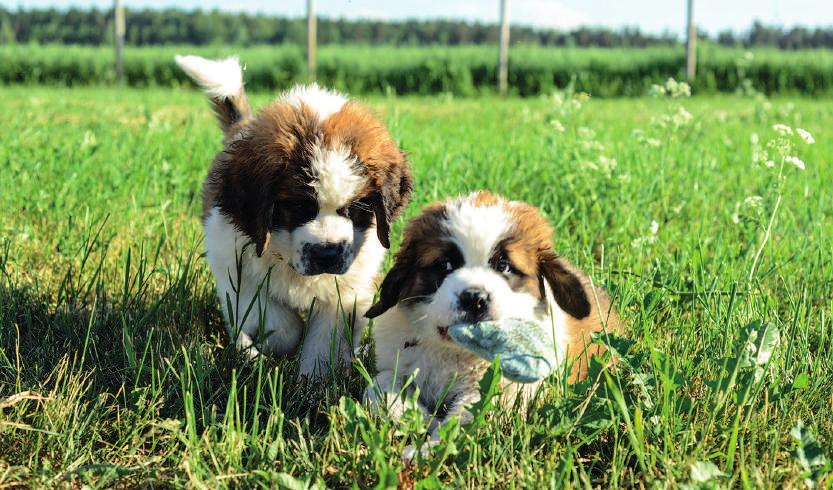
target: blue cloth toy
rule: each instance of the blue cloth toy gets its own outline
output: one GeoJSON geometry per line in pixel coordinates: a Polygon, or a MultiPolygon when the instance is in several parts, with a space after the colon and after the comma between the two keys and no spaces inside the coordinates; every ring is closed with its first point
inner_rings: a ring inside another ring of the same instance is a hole
{"type": "Polygon", "coordinates": [[[546,341],[550,337],[538,323],[519,319],[507,319],[499,321],[487,321],[471,324],[456,324],[449,328],[448,333],[460,345],[487,361],[492,361],[496,356],[500,356],[500,363],[503,374],[507,379],[522,383],[532,383],[547,377],[555,367],[555,354],[553,346],[546,341]]]}

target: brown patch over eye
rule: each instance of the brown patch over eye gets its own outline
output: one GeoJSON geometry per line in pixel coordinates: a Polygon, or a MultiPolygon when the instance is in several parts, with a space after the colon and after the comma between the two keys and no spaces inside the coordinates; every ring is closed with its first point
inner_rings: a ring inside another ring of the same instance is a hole
{"type": "Polygon", "coordinates": [[[493,256],[490,261],[490,266],[505,277],[510,287],[517,292],[524,291],[540,299],[540,291],[537,278],[537,248],[526,242],[520,237],[512,236],[499,243],[493,256]]]}
{"type": "Polygon", "coordinates": [[[448,242],[442,231],[441,221],[444,220],[446,211],[442,204],[435,203],[424,210],[422,214],[412,220],[405,228],[403,241],[393,265],[380,286],[379,299],[364,315],[369,318],[373,318],[383,313],[398,303],[419,301],[425,298],[431,288],[436,291],[439,278],[431,276],[426,270],[443,258],[448,242]]]}
{"type": "Polygon", "coordinates": [[[379,242],[388,249],[390,245],[389,235],[391,223],[407,205],[413,186],[413,181],[408,163],[403,152],[401,152],[383,124],[369,111],[354,101],[350,101],[323,122],[323,145],[330,148],[345,147],[362,166],[366,180],[366,185],[361,194],[369,198],[375,219],[379,242]]]}

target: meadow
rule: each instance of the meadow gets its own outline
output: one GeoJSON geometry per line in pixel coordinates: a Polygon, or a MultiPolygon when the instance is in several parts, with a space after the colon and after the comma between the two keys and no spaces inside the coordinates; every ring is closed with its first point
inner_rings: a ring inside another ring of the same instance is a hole
{"type": "MultiPolygon", "coordinates": [[[[317,77],[324,84],[355,94],[400,95],[452,94],[458,96],[493,94],[496,83],[497,46],[434,46],[412,47],[352,45],[324,45],[318,50],[317,77]]],[[[669,77],[684,78],[685,54],[682,46],[636,48],[567,48],[517,45],[510,48],[509,85],[513,95],[533,96],[570,85],[595,97],[644,96],[652,84],[664,82],[669,77]]],[[[756,90],[769,95],[830,95],[833,91],[833,54],[828,50],[781,51],[776,49],[756,48],[748,51],[702,43],[698,49],[698,75],[694,87],[699,94],[756,90]]],[[[305,54],[299,46],[285,44],[277,46],[203,46],[126,47],[124,58],[125,84],[138,87],[192,86],[173,61],[174,55],[188,53],[211,57],[238,55],[246,68],[247,87],[253,90],[277,90],[307,79],[305,54]]],[[[96,47],[53,45],[0,45],[0,84],[46,84],[60,86],[98,85],[115,82],[113,51],[109,46],[96,47]]]]}
{"type": "MultiPolygon", "coordinates": [[[[110,486],[198,487],[456,487],[829,488],[833,437],[833,196],[833,100],[752,96],[646,97],[602,100],[566,92],[536,98],[373,97],[367,102],[382,115],[413,162],[417,188],[404,220],[432,200],[484,188],[538,205],[554,225],[556,248],[609,289],[626,325],[626,336],[603,338],[621,361],[595,360],[588,381],[570,386],[561,372],[551,377],[527,411],[494,409],[494,381],[486,377],[471,425],[448,425],[430,454],[407,465],[399,457],[404,446],[425,441],[426,425],[413,415],[398,423],[368,413],[361,403],[365,371],[374,369],[367,356],[318,386],[296,382],[294,358],[247,361],[228,344],[210,273],[201,254],[200,185],[221,137],[202,94],[190,89],[15,87],[2,88],[0,161],[0,488],[110,486]]],[[[272,97],[260,91],[251,97],[257,107],[272,97]]],[[[391,233],[397,248],[402,219],[391,233]]]]}

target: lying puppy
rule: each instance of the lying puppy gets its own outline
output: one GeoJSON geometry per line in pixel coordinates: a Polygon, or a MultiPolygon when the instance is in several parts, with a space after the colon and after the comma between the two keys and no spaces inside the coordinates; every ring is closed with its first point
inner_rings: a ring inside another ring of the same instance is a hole
{"type": "Polygon", "coordinates": [[[389,243],[389,225],[406,205],[413,186],[408,162],[382,124],[358,103],[315,85],[294,87],[253,115],[243,87],[242,71],[236,57],[216,62],[193,56],[176,56],[176,63],[206,91],[224,134],[224,147],[214,158],[203,190],[203,221],[208,262],[216,279],[218,295],[228,322],[230,336],[237,346],[253,355],[260,351],[278,356],[293,353],[298,347],[304,330],[301,314],[309,312],[309,327],[300,350],[300,374],[326,373],[333,345],[335,358],[345,363],[352,355],[352,344],[358,339],[367,320],[354,318],[353,311],[363,312],[373,302],[374,279],[389,243]],[[346,336],[346,326],[352,324],[352,339],[346,336]]]}
{"type": "MultiPolygon", "coordinates": [[[[418,389],[418,406],[428,415],[434,415],[430,425],[433,430],[450,417],[468,418],[464,407],[479,400],[479,383],[489,363],[456,343],[449,334],[449,328],[460,324],[517,319],[532,323],[558,363],[573,362],[571,377],[574,381],[585,377],[590,354],[599,352],[599,345],[589,345],[591,331],[618,330],[617,318],[604,291],[592,287],[588,278],[553,251],[552,229],[535,208],[525,203],[505,200],[484,191],[461,198],[431,205],[407,225],[402,246],[390,271],[381,285],[379,300],[365,315],[376,318],[374,330],[378,376],[365,395],[374,407],[384,403],[392,416],[400,416],[405,407],[400,396],[405,378],[413,376],[413,383],[405,388],[406,393],[418,389]]],[[[514,395],[531,396],[539,383],[521,384],[504,381],[504,400],[512,400],[514,395]]]]}

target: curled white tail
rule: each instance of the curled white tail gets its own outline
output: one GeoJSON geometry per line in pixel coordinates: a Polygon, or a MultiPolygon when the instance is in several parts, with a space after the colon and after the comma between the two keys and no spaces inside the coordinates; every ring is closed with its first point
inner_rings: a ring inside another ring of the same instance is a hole
{"type": "Polygon", "coordinates": [[[210,98],[223,99],[231,98],[239,94],[243,88],[242,70],[238,58],[234,56],[219,60],[209,60],[195,55],[176,55],[175,61],[206,93],[210,98]]]}

